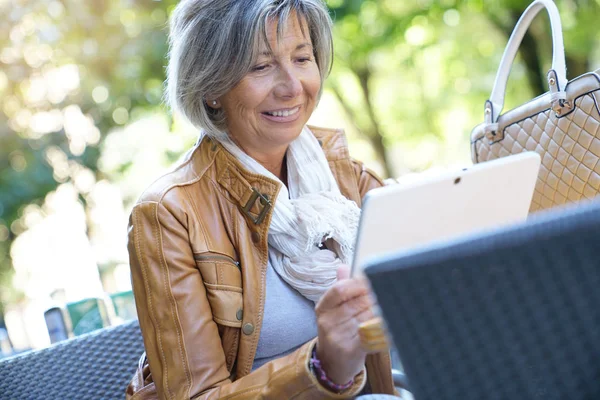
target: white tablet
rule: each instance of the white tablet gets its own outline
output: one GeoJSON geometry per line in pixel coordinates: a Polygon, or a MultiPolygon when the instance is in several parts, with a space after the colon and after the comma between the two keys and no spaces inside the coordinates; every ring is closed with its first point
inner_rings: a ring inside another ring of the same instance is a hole
{"type": "Polygon", "coordinates": [[[364,264],[369,258],[413,249],[439,242],[525,220],[529,211],[540,166],[540,156],[534,152],[525,152],[471,166],[467,168],[446,172],[405,183],[387,186],[369,191],[364,199],[352,267],[353,274],[360,273],[364,264]]]}

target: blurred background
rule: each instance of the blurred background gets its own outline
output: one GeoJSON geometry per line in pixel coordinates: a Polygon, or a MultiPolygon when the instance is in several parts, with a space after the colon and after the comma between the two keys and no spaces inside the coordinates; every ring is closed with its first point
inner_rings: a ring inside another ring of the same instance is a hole
{"type": "MultiPolygon", "coordinates": [[[[142,190],[173,163],[197,138],[198,131],[176,115],[171,115],[161,103],[166,61],[167,20],[176,0],[0,0],[0,223],[0,355],[46,346],[60,339],[133,317],[125,230],[129,211],[142,190]],[[95,318],[81,317],[93,309],[95,318]]],[[[484,101],[488,98],[504,47],[518,17],[530,2],[519,0],[329,0],[334,26],[335,63],[322,100],[310,123],[347,129],[352,154],[385,177],[402,177],[428,169],[470,164],[469,131],[482,120],[484,101]]],[[[600,67],[600,0],[557,0],[563,22],[569,79],[600,67]]],[[[538,18],[523,43],[517,63],[512,67],[505,111],[546,91],[545,74],[549,68],[552,49],[548,20],[545,15],[538,18]]]]}

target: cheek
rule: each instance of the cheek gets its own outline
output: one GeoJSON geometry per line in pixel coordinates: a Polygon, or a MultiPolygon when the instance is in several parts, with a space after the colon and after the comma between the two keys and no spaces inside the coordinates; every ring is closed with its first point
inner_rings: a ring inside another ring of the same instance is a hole
{"type": "Polygon", "coordinates": [[[227,103],[226,108],[229,113],[241,116],[247,116],[252,113],[260,104],[262,100],[262,93],[264,90],[264,85],[259,85],[254,83],[244,82],[240,82],[227,96],[227,103]]]}
{"type": "Polygon", "coordinates": [[[315,68],[315,71],[311,73],[310,79],[307,80],[306,90],[309,92],[311,97],[316,97],[321,87],[321,80],[320,75],[318,69],[315,68]]]}
{"type": "Polygon", "coordinates": [[[238,101],[240,105],[248,111],[252,111],[259,107],[262,102],[268,97],[269,82],[258,80],[254,80],[251,82],[247,82],[239,88],[238,95],[238,101]]]}
{"type": "Polygon", "coordinates": [[[312,88],[312,95],[316,97],[321,87],[321,81],[320,79],[316,79],[313,83],[312,88]]]}

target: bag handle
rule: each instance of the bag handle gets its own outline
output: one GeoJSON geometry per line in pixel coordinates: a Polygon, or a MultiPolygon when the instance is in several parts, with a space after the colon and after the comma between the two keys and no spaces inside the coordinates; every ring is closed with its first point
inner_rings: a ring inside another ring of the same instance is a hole
{"type": "Polygon", "coordinates": [[[552,33],[553,49],[552,68],[548,73],[548,80],[552,97],[552,108],[557,110],[556,106],[563,106],[566,99],[565,89],[567,85],[565,56],[561,22],[559,12],[553,0],[536,0],[526,9],[518,21],[510,37],[502,57],[490,98],[485,104],[485,115],[486,131],[494,135],[497,130],[497,122],[504,105],[504,100],[507,82],[511,68],[522,40],[533,20],[542,9],[546,9],[549,15],[552,33]]]}

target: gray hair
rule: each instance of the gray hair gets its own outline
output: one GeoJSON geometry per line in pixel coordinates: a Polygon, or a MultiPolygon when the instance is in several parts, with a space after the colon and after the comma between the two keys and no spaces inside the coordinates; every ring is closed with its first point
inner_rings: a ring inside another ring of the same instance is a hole
{"type": "Polygon", "coordinates": [[[221,109],[216,110],[207,106],[207,97],[218,98],[233,88],[250,70],[256,58],[259,44],[263,41],[268,45],[266,29],[268,21],[274,18],[278,21],[278,35],[282,34],[285,22],[294,10],[297,16],[306,20],[321,78],[320,96],[324,80],[329,73],[332,65],[333,51],[331,28],[332,22],[323,0],[181,0],[172,13],[170,23],[169,48],[165,100],[172,110],[181,112],[190,122],[214,138],[224,137],[226,127],[225,112],[221,109]]]}

